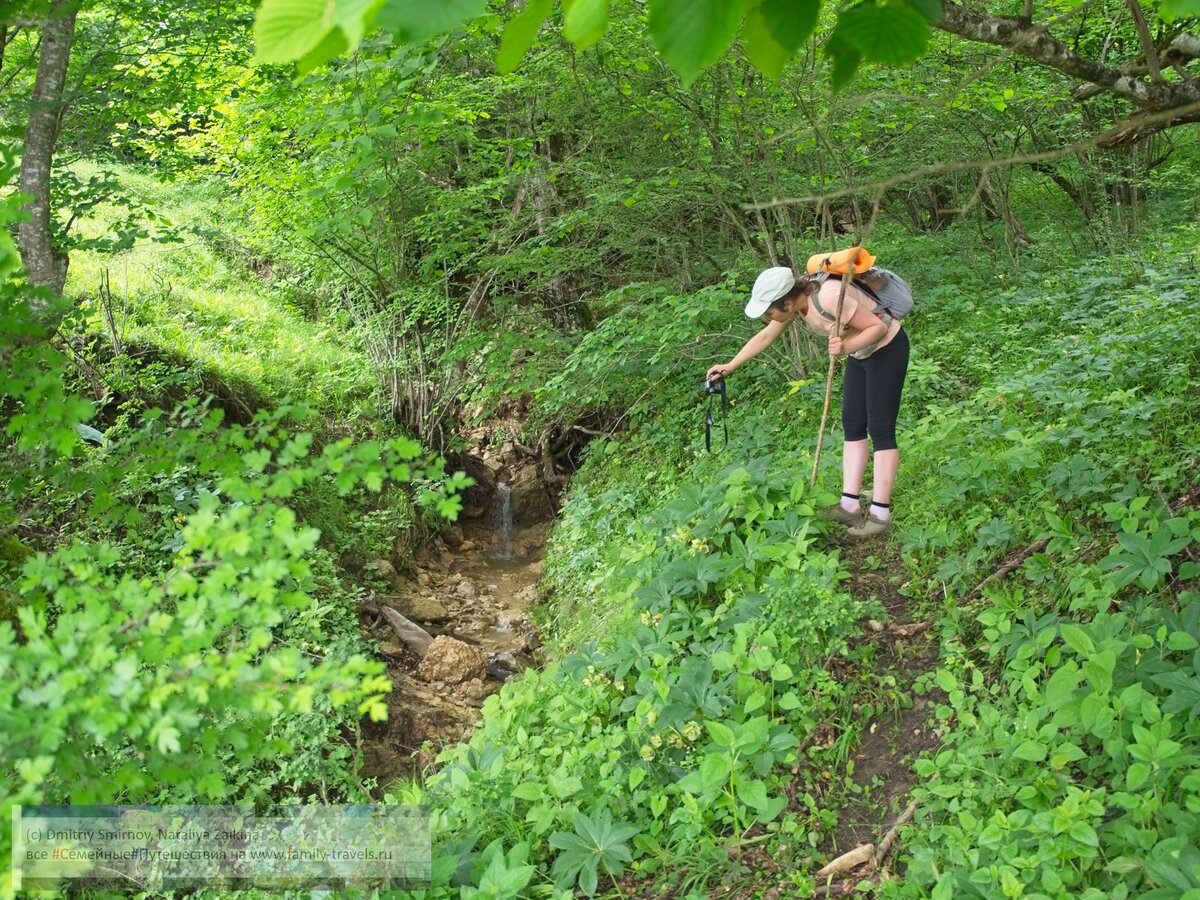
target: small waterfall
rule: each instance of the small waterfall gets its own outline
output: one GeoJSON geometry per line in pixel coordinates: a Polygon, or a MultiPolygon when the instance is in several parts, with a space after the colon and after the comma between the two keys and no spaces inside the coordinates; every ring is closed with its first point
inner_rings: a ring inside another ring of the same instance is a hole
{"type": "Polygon", "coordinates": [[[493,522],[494,536],[493,540],[494,554],[496,558],[505,560],[512,559],[514,555],[513,536],[513,518],[511,496],[511,487],[507,484],[502,482],[496,484],[496,494],[493,511],[493,522]]]}

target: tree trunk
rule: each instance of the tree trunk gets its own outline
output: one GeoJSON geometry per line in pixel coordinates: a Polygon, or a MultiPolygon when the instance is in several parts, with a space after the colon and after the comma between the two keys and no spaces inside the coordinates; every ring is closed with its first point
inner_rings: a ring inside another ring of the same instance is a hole
{"type": "MultiPolygon", "coordinates": [[[[9,25],[5,22],[0,22],[0,72],[3,71],[5,52],[10,39],[9,25]]],[[[13,29],[13,34],[16,34],[16,29],[13,29]]]]}
{"type": "Polygon", "coordinates": [[[54,296],[61,295],[67,273],[68,257],[54,243],[51,226],[52,216],[50,191],[53,153],[59,133],[63,108],[63,94],[75,27],[76,13],[69,0],[56,0],[51,16],[43,25],[39,61],[29,117],[24,138],[19,186],[20,192],[33,197],[25,208],[31,217],[18,225],[18,240],[22,258],[31,284],[49,289],[54,296]]]}

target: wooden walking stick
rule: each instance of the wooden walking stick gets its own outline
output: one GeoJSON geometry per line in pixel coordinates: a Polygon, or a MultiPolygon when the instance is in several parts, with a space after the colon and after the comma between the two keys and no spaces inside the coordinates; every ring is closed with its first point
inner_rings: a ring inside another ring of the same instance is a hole
{"type": "MultiPolygon", "coordinates": [[[[832,383],[835,369],[836,357],[831,355],[829,365],[823,410],[812,470],[810,486],[815,486],[817,478],[824,433],[831,401],[832,383]]],[[[835,336],[840,337],[842,328],[841,318],[847,287],[854,277],[854,264],[850,263],[849,270],[842,278],[835,319],[835,336]]]]}

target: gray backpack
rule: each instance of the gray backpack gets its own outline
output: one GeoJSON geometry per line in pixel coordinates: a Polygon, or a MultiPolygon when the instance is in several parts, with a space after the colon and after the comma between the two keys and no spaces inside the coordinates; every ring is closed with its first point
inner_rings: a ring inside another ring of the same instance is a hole
{"type": "MultiPolygon", "coordinates": [[[[913,296],[911,288],[903,278],[890,270],[877,266],[873,266],[866,271],[856,276],[853,283],[863,290],[875,300],[876,309],[872,311],[883,318],[884,313],[892,320],[902,319],[913,309],[913,296]]],[[[828,277],[841,281],[843,275],[828,273],[818,273],[818,290],[811,294],[817,310],[825,318],[831,321],[835,318],[834,314],[825,310],[820,304],[818,297],[819,287],[828,277]]]]}

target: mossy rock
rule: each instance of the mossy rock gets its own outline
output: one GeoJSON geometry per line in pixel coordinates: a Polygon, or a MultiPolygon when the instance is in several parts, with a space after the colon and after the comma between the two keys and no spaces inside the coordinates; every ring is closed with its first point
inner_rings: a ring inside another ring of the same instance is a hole
{"type": "Polygon", "coordinates": [[[6,569],[11,568],[15,570],[20,568],[24,564],[25,560],[35,555],[34,551],[18,540],[10,536],[0,536],[0,568],[6,569]]]}
{"type": "MultiPolygon", "coordinates": [[[[20,569],[26,560],[34,555],[34,551],[16,539],[10,536],[0,536],[0,574],[7,575],[13,574],[20,569]]],[[[0,620],[16,621],[17,608],[14,596],[10,591],[0,588],[0,620]]]]}

